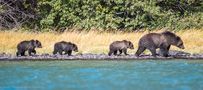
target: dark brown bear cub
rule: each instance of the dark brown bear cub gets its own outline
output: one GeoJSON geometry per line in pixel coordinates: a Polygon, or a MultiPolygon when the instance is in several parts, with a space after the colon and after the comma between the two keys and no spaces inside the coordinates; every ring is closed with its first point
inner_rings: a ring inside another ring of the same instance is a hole
{"type": "Polygon", "coordinates": [[[17,51],[16,55],[19,56],[19,55],[24,56],[25,56],[25,51],[28,51],[29,56],[30,56],[33,54],[31,53],[36,54],[36,52],[35,48],[42,48],[41,42],[37,40],[31,40],[29,41],[24,41],[20,42],[17,46],[17,51]]]}
{"type": "Polygon", "coordinates": [[[64,52],[66,52],[64,54],[68,54],[70,56],[72,53],[72,51],[78,52],[78,48],[76,44],[70,42],[63,41],[55,43],[54,48],[53,54],[55,54],[60,53],[58,54],[63,55],[63,51],[64,52]]]}
{"type": "Polygon", "coordinates": [[[128,47],[130,49],[134,49],[133,43],[129,41],[125,40],[121,41],[115,41],[112,43],[111,43],[109,48],[110,50],[108,54],[110,56],[111,56],[113,52],[114,55],[117,55],[117,51],[119,51],[119,55],[123,54],[122,53],[122,52],[126,55],[128,55],[127,52],[128,47]]]}
{"type": "Polygon", "coordinates": [[[139,41],[138,45],[138,49],[136,53],[137,57],[138,56],[146,49],[150,50],[150,51],[155,58],[156,56],[156,49],[159,48],[161,52],[162,56],[167,57],[168,57],[168,52],[170,48],[171,44],[172,45],[176,46],[182,49],[184,49],[184,47],[182,39],[180,37],[169,31],[165,31],[161,33],[151,33],[147,34],[142,37],[141,38],[139,41]]]}

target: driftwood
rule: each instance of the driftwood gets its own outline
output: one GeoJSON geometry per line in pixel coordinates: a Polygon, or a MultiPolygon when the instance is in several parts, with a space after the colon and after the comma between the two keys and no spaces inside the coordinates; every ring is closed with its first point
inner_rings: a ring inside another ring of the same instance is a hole
{"type": "Polygon", "coordinates": [[[37,15],[35,11],[35,9],[37,6],[37,0],[0,0],[0,29],[5,29],[20,28],[23,24],[27,23],[28,24],[32,21],[33,23],[33,20],[37,19],[37,15]]]}

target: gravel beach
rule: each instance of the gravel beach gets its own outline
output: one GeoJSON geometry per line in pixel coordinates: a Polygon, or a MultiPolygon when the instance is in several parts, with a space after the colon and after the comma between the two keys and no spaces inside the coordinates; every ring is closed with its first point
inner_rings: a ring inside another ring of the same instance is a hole
{"type": "Polygon", "coordinates": [[[202,59],[203,61],[203,54],[192,54],[184,52],[178,51],[170,51],[169,53],[169,57],[162,57],[160,56],[154,57],[150,55],[146,55],[142,54],[142,55],[138,57],[134,55],[127,55],[113,56],[109,56],[106,54],[87,54],[89,53],[85,54],[78,54],[70,56],[66,55],[59,55],[45,54],[30,56],[22,56],[18,57],[14,55],[10,54],[2,53],[0,55],[0,61],[11,61],[28,60],[47,60],[45,61],[54,60],[150,60],[161,60],[184,59],[193,60],[198,59],[202,59]]]}

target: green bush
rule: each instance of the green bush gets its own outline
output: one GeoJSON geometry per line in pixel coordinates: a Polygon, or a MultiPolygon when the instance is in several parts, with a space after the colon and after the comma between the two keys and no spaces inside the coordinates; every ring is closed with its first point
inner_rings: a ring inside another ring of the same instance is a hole
{"type": "Polygon", "coordinates": [[[58,29],[66,27],[67,28],[76,28],[84,30],[89,30],[92,28],[103,30],[119,30],[132,31],[141,29],[145,29],[152,30],[167,27],[171,28],[173,30],[177,30],[195,28],[200,29],[203,25],[203,0],[38,0],[37,4],[38,6],[36,10],[39,17],[36,22],[38,27],[43,30],[43,29],[58,28],[58,29]]]}

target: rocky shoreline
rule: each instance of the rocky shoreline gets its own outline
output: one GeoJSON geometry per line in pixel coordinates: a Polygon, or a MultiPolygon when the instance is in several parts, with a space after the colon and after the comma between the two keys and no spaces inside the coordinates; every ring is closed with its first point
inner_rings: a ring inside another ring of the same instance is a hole
{"type": "Polygon", "coordinates": [[[170,51],[169,54],[170,55],[169,57],[165,57],[157,56],[156,58],[150,55],[142,55],[139,57],[134,56],[136,55],[128,55],[124,56],[126,55],[116,56],[109,56],[105,54],[78,54],[70,56],[66,55],[56,55],[46,54],[30,56],[24,56],[18,57],[10,54],[6,54],[4,53],[0,54],[0,61],[13,61],[34,60],[38,61],[45,60],[43,61],[56,60],[166,60],[179,59],[183,59],[192,60],[199,59],[203,60],[203,54],[192,54],[184,52],[178,51],[170,51]]]}

